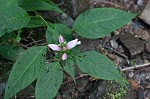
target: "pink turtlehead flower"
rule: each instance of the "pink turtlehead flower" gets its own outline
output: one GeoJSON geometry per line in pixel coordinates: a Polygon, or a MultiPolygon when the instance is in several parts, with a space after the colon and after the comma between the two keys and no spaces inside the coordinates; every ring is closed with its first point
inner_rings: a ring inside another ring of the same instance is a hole
{"type": "Polygon", "coordinates": [[[59,38],[59,42],[60,44],[64,42],[64,39],[60,34],[59,38]]]}
{"type": "Polygon", "coordinates": [[[67,49],[71,49],[75,47],[77,45],[81,44],[81,41],[78,41],[78,39],[74,39],[76,40],[73,40],[67,43],[66,46],[67,49]]]}
{"type": "Polygon", "coordinates": [[[48,48],[49,46],[52,50],[57,51],[64,51],[64,53],[63,53],[61,58],[62,60],[66,60],[67,58],[67,53],[65,51],[73,48],[77,45],[81,44],[81,41],[78,41],[78,39],[73,40],[67,43],[65,42],[63,37],[60,35],[58,41],[59,39],[59,43],[61,43],[57,45],[55,44],[48,44],[48,48]]]}
{"type": "Polygon", "coordinates": [[[66,60],[67,58],[67,53],[64,53],[61,58],[62,60],[66,60]]]}
{"type": "Polygon", "coordinates": [[[52,50],[57,51],[61,51],[62,50],[61,47],[57,46],[59,45],[54,44],[50,44],[48,45],[52,50]]]}

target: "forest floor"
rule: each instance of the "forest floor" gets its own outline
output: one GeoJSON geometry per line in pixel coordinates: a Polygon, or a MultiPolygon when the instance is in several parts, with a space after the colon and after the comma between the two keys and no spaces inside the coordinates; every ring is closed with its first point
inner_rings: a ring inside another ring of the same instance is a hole
{"type": "MultiPolygon", "coordinates": [[[[60,89],[57,94],[56,99],[150,99],[150,25],[145,18],[141,14],[144,10],[147,5],[150,10],[150,1],[148,5],[148,0],[52,0],[69,16],[65,17],[62,15],[54,12],[46,11],[38,11],[45,19],[55,23],[62,22],[68,26],[72,25],[76,17],[83,12],[91,8],[100,8],[105,7],[121,9],[130,12],[135,13],[142,12],[128,24],[120,28],[106,36],[102,38],[96,39],[84,39],[79,37],[79,40],[81,40],[82,44],[80,47],[81,51],[90,50],[95,50],[107,56],[115,64],[125,77],[128,81],[128,90],[120,86],[120,85],[113,81],[98,80],[85,74],[76,67],[76,85],[68,75],[64,75],[64,79],[60,89]]],[[[35,84],[34,82],[17,94],[17,99],[35,99],[34,92],[34,88],[35,84]]],[[[4,59],[1,64],[8,68],[8,72],[3,72],[3,76],[1,73],[0,86],[0,99],[2,99],[3,95],[2,93],[5,87],[7,78],[10,68],[7,64],[11,65],[13,63],[4,59]]],[[[36,44],[39,45],[45,44],[45,37],[42,35],[34,35],[34,31],[35,32],[42,32],[46,30],[42,28],[38,29],[28,29],[28,34],[33,33],[30,35],[35,37],[36,44]]],[[[26,45],[31,46],[33,45],[32,41],[28,41],[30,42],[26,42],[26,45]]]]}

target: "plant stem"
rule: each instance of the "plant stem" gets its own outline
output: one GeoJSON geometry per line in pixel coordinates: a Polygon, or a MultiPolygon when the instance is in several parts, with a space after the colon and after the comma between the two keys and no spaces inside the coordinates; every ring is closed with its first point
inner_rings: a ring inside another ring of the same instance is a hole
{"type": "Polygon", "coordinates": [[[48,23],[42,16],[38,14],[36,10],[32,7],[31,3],[27,0],[26,1],[33,11],[36,15],[37,16],[42,20],[43,20],[43,21],[47,27],[52,29],[54,31],[48,24],[48,23]]]}
{"type": "Polygon", "coordinates": [[[125,71],[138,68],[143,67],[149,66],[150,64],[150,63],[145,63],[147,64],[138,65],[129,67],[122,69],[121,70],[121,71],[125,71]]]}
{"type": "Polygon", "coordinates": [[[42,20],[44,20],[42,21],[46,24],[45,25],[49,27],[48,23],[41,15],[37,14],[38,17],[42,20]]]}
{"type": "Polygon", "coordinates": [[[35,11],[31,4],[28,0],[26,0],[26,1],[31,8],[33,10],[36,15],[38,15],[38,12],[37,14],[36,9],[35,11]]]}

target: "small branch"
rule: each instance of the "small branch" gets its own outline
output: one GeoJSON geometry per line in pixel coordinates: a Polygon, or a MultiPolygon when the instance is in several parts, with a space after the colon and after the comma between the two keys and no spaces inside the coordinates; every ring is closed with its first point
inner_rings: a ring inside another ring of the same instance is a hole
{"type": "Polygon", "coordinates": [[[36,40],[32,37],[28,37],[26,38],[30,39],[35,42],[36,40]]]}
{"type": "Polygon", "coordinates": [[[36,45],[41,42],[45,40],[44,39],[40,39],[42,40],[34,41],[26,45],[27,46],[31,45],[36,44],[36,45]]]}
{"type": "MultiPolygon", "coordinates": [[[[46,26],[49,26],[47,21],[41,16],[38,14],[37,15],[42,21],[43,19],[43,23],[44,22],[46,26]]],[[[52,29],[51,26],[50,28],[52,29]]]]}
{"type": "MultiPolygon", "coordinates": [[[[75,80],[88,76],[88,74],[81,74],[75,78],[75,80]]],[[[61,84],[64,85],[68,83],[69,83],[74,81],[70,79],[66,81],[61,84]]]]}
{"type": "Polygon", "coordinates": [[[27,3],[31,8],[36,15],[38,15],[38,14],[34,8],[33,7],[31,3],[27,0],[25,0],[27,3]]]}
{"type": "Polygon", "coordinates": [[[111,2],[105,1],[100,1],[100,3],[103,3],[108,4],[113,6],[118,7],[122,9],[124,9],[124,8],[117,4],[111,2]]]}
{"type": "Polygon", "coordinates": [[[42,44],[37,44],[37,46],[44,46],[49,44],[46,43],[40,43],[42,44]]]}
{"type": "Polygon", "coordinates": [[[138,65],[129,67],[122,69],[121,70],[121,71],[125,71],[138,68],[145,67],[150,65],[150,63],[145,63],[147,64],[138,65]]]}
{"type": "Polygon", "coordinates": [[[60,6],[64,4],[65,2],[62,0],[62,2],[56,5],[59,6],[60,6]]]}
{"type": "Polygon", "coordinates": [[[58,59],[48,59],[50,60],[46,60],[46,63],[55,62],[53,61],[58,61],[58,59]]]}
{"type": "Polygon", "coordinates": [[[25,97],[28,99],[34,98],[33,99],[36,97],[34,96],[25,97]]]}
{"type": "Polygon", "coordinates": [[[26,49],[30,48],[29,47],[21,43],[19,43],[20,45],[21,46],[25,48],[26,49]]]}
{"type": "Polygon", "coordinates": [[[110,47],[106,46],[104,47],[106,48],[113,51],[114,52],[122,57],[126,59],[128,59],[128,57],[126,55],[122,54],[110,47]]]}
{"type": "Polygon", "coordinates": [[[31,31],[27,30],[29,33],[27,37],[30,37],[33,33],[31,31]]]}

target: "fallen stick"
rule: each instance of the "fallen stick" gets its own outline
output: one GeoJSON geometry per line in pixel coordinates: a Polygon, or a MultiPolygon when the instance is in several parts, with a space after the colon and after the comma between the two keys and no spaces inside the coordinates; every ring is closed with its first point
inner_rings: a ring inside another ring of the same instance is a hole
{"type": "MultiPolygon", "coordinates": [[[[75,78],[75,80],[88,76],[88,74],[81,74],[75,78]]],[[[62,83],[62,85],[66,85],[65,84],[73,82],[73,80],[71,79],[68,80],[62,83]]]]}
{"type": "Polygon", "coordinates": [[[146,64],[137,65],[129,67],[128,67],[120,70],[122,71],[131,70],[131,69],[135,69],[148,66],[150,65],[150,63],[146,63],[146,64]]]}

